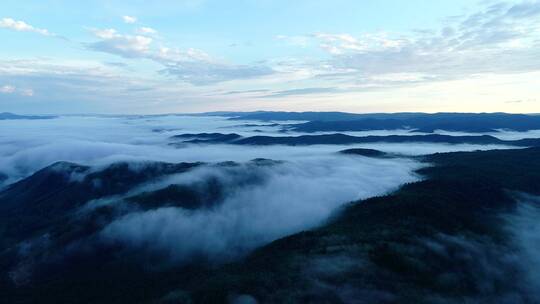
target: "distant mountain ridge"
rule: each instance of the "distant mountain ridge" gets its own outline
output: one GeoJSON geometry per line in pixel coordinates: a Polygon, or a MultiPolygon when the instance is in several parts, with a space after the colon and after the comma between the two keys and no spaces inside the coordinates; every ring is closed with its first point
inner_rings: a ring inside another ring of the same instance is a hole
{"type": "Polygon", "coordinates": [[[393,113],[368,113],[362,114],[342,112],[317,112],[313,111],[307,112],[292,112],[270,111],[257,111],[255,112],[230,112],[220,113],[224,116],[230,116],[232,120],[257,120],[268,121],[273,120],[278,121],[297,120],[320,121],[347,121],[367,118],[378,119],[392,118],[399,119],[404,119],[427,114],[418,112],[418,113],[413,112],[393,113]]]}
{"type": "Polygon", "coordinates": [[[31,120],[44,119],[51,119],[56,117],[57,116],[47,115],[18,115],[13,113],[7,112],[4,112],[0,113],[0,120],[10,120],[27,119],[31,120]]]}
{"type": "MultiPolygon", "coordinates": [[[[302,123],[283,125],[283,131],[292,131],[309,133],[316,132],[336,132],[408,129],[415,132],[432,133],[437,130],[477,133],[496,132],[502,129],[516,131],[540,130],[540,115],[526,114],[492,113],[436,113],[432,114],[416,112],[388,113],[367,113],[363,114],[340,112],[291,112],[269,111],[257,111],[253,112],[212,112],[196,114],[184,114],[195,116],[222,116],[227,117],[231,120],[285,121],[303,121],[302,123]]],[[[0,120],[31,119],[51,119],[57,117],[52,115],[21,115],[5,112],[0,114],[0,120]]],[[[160,115],[147,115],[151,116],[162,116],[160,115]]]]}
{"type": "Polygon", "coordinates": [[[418,132],[432,133],[436,130],[456,131],[477,133],[486,132],[496,132],[500,129],[506,129],[516,131],[524,131],[540,129],[540,116],[530,114],[488,113],[424,113],[415,112],[393,113],[371,113],[361,114],[341,112],[284,112],[259,111],[255,112],[225,112],[211,113],[207,115],[217,115],[229,117],[233,120],[287,121],[308,121],[306,122],[288,126],[287,129],[292,131],[305,132],[334,131],[332,132],[350,131],[390,130],[403,129],[412,129],[418,132]]]}
{"type": "Polygon", "coordinates": [[[490,135],[475,135],[457,136],[436,134],[420,135],[355,136],[338,133],[332,134],[289,136],[259,136],[243,137],[234,133],[229,134],[213,133],[201,133],[199,134],[182,134],[171,137],[174,141],[171,145],[176,145],[184,143],[212,144],[219,143],[242,145],[288,145],[292,146],[299,145],[327,145],[336,144],[340,145],[349,144],[374,143],[437,143],[460,144],[477,144],[482,145],[495,144],[525,147],[540,146],[540,138],[531,138],[515,140],[503,140],[490,135]]]}
{"type": "Polygon", "coordinates": [[[358,120],[342,121],[312,121],[305,123],[292,126],[291,130],[302,132],[335,131],[358,131],[381,130],[412,129],[416,132],[432,133],[437,130],[469,132],[473,133],[492,132],[496,132],[501,129],[517,131],[524,131],[540,129],[540,117],[531,115],[519,114],[506,114],[502,113],[486,114],[436,113],[438,114],[425,114],[406,118],[392,117],[387,119],[375,118],[367,118],[358,120]]]}

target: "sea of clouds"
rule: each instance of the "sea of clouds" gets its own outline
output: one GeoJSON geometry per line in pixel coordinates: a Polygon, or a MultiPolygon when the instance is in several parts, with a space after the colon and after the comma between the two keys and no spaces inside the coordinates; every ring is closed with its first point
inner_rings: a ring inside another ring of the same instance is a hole
{"type": "MultiPolygon", "coordinates": [[[[122,245],[136,250],[166,257],[166,261],[182,263],[201,258],[213,261],[231,260],[273,240],[320,225],[349,202],[391,192],[404,183],[417,181],[420,177],[413,172],[426,164],[407,156],[441,152],[513,148],[502,145],[488,145],[417,143],[396,144],[381,143],[346,145],[280,146],[245,146],[221,144],[188,144],[177,147],[171,144],[171,136],[186,133],[236,133],[243,136],[266,135],[272,136],[297,135],[301,133],[282,133],[280,125],[264,122],[230,120],[226,117],[166,115],[162,116],[61,116],[55,119],[37,120],[0,120],[0,173],[5,176],[0,186],[5,186],[57,161],[68,161],[101,168],[117,161],[138,163],[151,161],[170,162],[205,162],[209,164],[184,173],[172,175],[137,187],[128,194],[160,189],[170,185],[189,185],[213,178],[222,181],[226,191],[223,201],[213,207],[191,210],[168,206],[146,211],[133,210],[107,223],[97,234],[102,242],[122,245]],[[354,147],[370,148],[402,155],[394,158],[372,158],[339,154],[338,151],[354,147]],[[249,160],[262,158],[284,161],[271,165],[259,166],[249,165],[249,160]],[[241,165],[232,167],[211,165],[223,161],[235,161],[241,165]],[[246,183],[238,176],[253,176],[254,183],[246,183]]],[[[408,130],[357,132],[344,133],[357,136],[402,134],[413,134],[408,130]]],[[[91,210],[94,204],[120,204],[123,197],[113,197],[87,203],[86,210],[91,210]]],[[[531,137],[531,132],[506,132],[497,135],[509,139],[531,137]]]]}
{"type": "MultiPolygon", "coordinates": [[[[385,143],[359,144],[346,146],[322,145],[302,147],[268,146],[264,147],[224,145],[187,145],[180,148],[170,146],[170,136],[186,133],[235,133],[245,136],[263,135],[276,136],[302,135],[299,133],[281,133],[281,125],[271,125],[275,122],[262,122],[231,120],[225,117],[213,116],[195,116],[165,115],[161,116],[60,116],[54,119],[34,120],[0,120],[0,188],[57,161],[70,161],[89,165],[106,164],[123,160],[182,162],[202,161],[207,162],[230,161],[245,161],[255,158],[264,158],[284,160],[304,158],[315,155],[327,155],[346,148],[359,147],[378,149],[382,151],[410,155],[416,155],[443,152],[479,150],[511,147],[502,145],[479,145],[461,144],[457,145],[425,143],[409,144],[389,144],[385,143]]],[[[344,133],[358,136],[399,134],[403,135],[414,134],[407,130],[389,131],[349,132],[344,133]]],[[[512,139],[530,137],[530,132],[502,132],[494,135],[512,139]]],[[[295,122],[278,122],[284,124],[295,122]]]]}

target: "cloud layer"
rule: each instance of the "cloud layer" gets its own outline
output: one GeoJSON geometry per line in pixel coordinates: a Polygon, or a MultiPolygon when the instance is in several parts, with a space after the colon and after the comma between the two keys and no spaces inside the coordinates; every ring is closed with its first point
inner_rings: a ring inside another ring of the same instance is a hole
{"type": "Polygon", "coordinates": [[[49,36],[54,35],[51,33],[46,29],[37,28],[22,21],[15,20],[11,18],[3,18],[1,19],[0,20],[0,28],[4,28],[16,31],[23,32],[31,32],[40,34],[45,36],[49,36]]]}
{"type": "MultiPolygon", "coordinates": [[[[5,183],[19,179],[57,161],[69,161],[91,165],[105,164],[123,160],[144,160],[173,162],[220,161],[246,161],[256,158],[266,158],[280,160],[294,160],[317,156],[330,155],[346,148],[357,147],[373,148],[388,152],[410,155],[417,155],[448,151],[461,151],[498,148],[512,148],[505,146],[495,146],[435,144],[417,144],[413,147],[409,144],[391,144],[381,143],[346,146],[332,145],[297,147],[289,146],[252,147],[229,145],[188,145],[178,148],[169,145],[172,141],[169,137],[177,134],[213,132],[224,133],[235,133],[245,136],[265,135],[282,136],[279,125],[260,124],[249,121],[228,120],[223,117],[212,117],[171,115],[169,116],[62,116],[55,119],[39,120],[0,120],[0,127],[4,131],[0,135],[0,171],[10,177],[5,183]]],[[[347,132],[359,136],[397,134],[408,135],[411,131],[397,130],[395,131],[347,132]]],[[[494,135],[516,138],[531,136],[536,133],[503,132],[494,135]]]]}

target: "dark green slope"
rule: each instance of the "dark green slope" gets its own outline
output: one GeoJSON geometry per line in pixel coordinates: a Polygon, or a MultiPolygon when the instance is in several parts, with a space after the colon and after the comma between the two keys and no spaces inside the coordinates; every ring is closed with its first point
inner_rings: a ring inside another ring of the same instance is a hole
{"type": "MultiPolygon", "coordinates": [[[[276,241],[255,251],[244,260],[222,266],[194,263],[190,266],[174,267],[161,263],[159,258],[145,256],[138,252],[94,244],[92,248],[78,248],[88,254],[70,254],[68,249],[62,259],[45,266],[32,279],[32,283],[14,288],[4,275],[0,280],[0,299],[9,303],[227,303],[241,295],[249,295],[262,303],[464,303],[538,303],[537,291],[531,290],[526,277],[527,266],[519,258],[519,251],[507,229],[506,215],[514,213],[518,206],[513,190],[540,195],[540,147],[514,150],[435,154],[422,157],[430,166],[418,171],[426,177],[423,181],[408,184],[390,195],[350,203],[320,228],[296,234],[276,241]]],[[[177,202],[179,197],[186,198],[187,207],[208,202],[213,199],[193,196],[190,189],[173,186],[126,199],[145,208],[152,208],[156,199],[177,202]]],[[[39,196],[55,197],[48,192],[55,187],[40,186],[40,178],[31,182],[15,184],[20,190],[27,189],[39,196]]],[[[62,244],[62,236],[73,241],[76,224],[92,232],[92,219],[69,222],[58,243],[62,244]]],[[[111,193],[122,188],[123,170],[117,168],[109,173],[99,173],[101,177],[121,183],[104,192],[111,193]]],[[[5,252],[0,258],[0,268],[9,270],[17,260],[5,252]]],[[[216,188],[212,182],[197,185],[209,191],[216,188]]],[[[257,165],[272,164],[267,160],[256,160],[257,165]]],[[[111,215],[98,214],[93,216],[110,219],[111,215]]],[[[76,170],[88,170],[75,165],[76,170]]],[[[212,194],[220,197],[220,190],[212,194]]],[[[253,178],[242,179],[247,183],[253,178]]],[[[63,188],[62,179],[57,183],[63,188]]]]}
{"type": "Polygon", "coordinates": [[[0,245],[5,248],[12,242],[24,240],[46,231],[53,227],[58,227],[72,216],[71,212],[93,199],[118,194],[122,194],[139,184],[170,174],[184,172],[201,164],[198,163],[181,163],[177,164],[163,163],[151,163],[135,165],[126,163],[116,163],[97,171],[93,172],[88,167],[66,162],[58,162],[35,173],[31,176],[7,187],[0,194],[0,245]]]}
{"type": "Polygon", "coordinates": [[[0,192],[0,294],[0,303],[76,303],[138,303],[161,297],[165,293],[179,285],[185,285],[192,274],[201,274],[209,265],[204,259],[179,267],[170,264],[167,256],[129,249],[118,244],[105,243],[99,237],[99,232],[110,222],[129,213],[171,206],[189,209],[212,208],[221,204],[228,194],[240,187],[248,187],[263,182],[264,176],[257,168],[279,164],[280,162],[264,159],[255,159],[244,164],[229,162],[203,165],[228,172],[228,178],[213,176],[185,184],[174,184],[174,180],[167,180],[161,185],[158,180],[169,175],[182,173],[204,164],[198,163],[180,163],[176,164],[155,162],[141,163],[117,163],[101,168],[92,168],[71,163],[62,162],[51,165],[12,185],[0,192]],[[129,191],[146,182],[157,183],[156,187],[131,195],[129,191]],[[105,199],[109,203],[87,208],[87,203],[94,199],[105,199]]]}
{"type": "Polygon", "coordinates": [[[386,153],[378,150],[373,149],[357,148],[350,148],[352,149],[347,149],[340,151],[339,152],[339,153],[349,155],[357,155],[369,157],[383,157],[390,156],[386,153]]]}
{"type": "Polygon", "coordinates": [[[420,171],[428,178],[423,181],[406,185],[393,194],[350,204],[332,221],[318,229],[297,234],[274,242],[258,250],[243,262],[227,265],[209,277],[201,277],[190,286],[197,303],[222,303],[233,294],[249,294],[262,303],[348,303],[357,300],[362,303],[461,303],[468,301],[483,303],[537,303],[537,295],[528,290],[524,265],[515,259],[515,249],[505,228],[504,215],[514,212],[517,203],[507,189],[540,195],[540,149],[532,148],[521,150],[437,154],[424,157],[435,166],[420,171]]]}

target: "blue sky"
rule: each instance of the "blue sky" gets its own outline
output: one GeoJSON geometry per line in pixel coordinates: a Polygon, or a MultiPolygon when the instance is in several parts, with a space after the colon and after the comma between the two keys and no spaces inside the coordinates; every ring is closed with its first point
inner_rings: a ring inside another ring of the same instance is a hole
{"type": "Polygon", "coordinates": [[[218,1],[193,0],[177,1],[77,1],[21,1],[3,0],[0,12],[0,110],[22,113],[157,113],[229,110],[335,110],[355,112],[442,111],[475,111],[540,112],[540,1],[380,1],[320,0],[276,1],[264,0],[218,1]]]}

